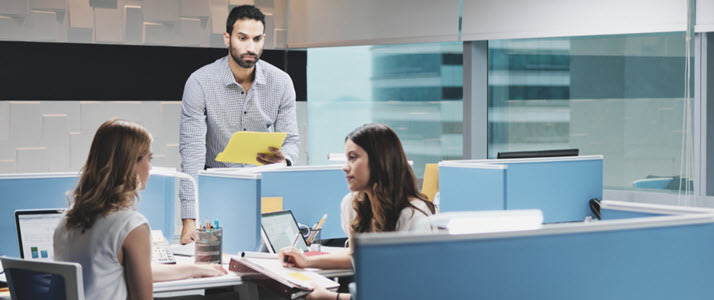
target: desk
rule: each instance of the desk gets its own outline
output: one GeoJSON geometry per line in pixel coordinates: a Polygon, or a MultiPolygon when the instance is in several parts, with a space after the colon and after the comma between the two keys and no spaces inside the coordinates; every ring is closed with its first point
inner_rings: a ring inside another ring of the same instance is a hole
{"type": "MultiPolygon", "coordinates": [[[[175,292],[193,290],[199,290],[211,288],[226,287],[232,286],[237,287],[244,285],[241,277],[230,271],[228,274],[216,277],[196,278],[162,282],[157,282],[153,284],[153,290],[156,296],[162,296],[155,293],[175,292]]],[[[337,277],[352,276],[355,272],[351,269],[337,269],[333,270],[313,270],[319,274],[329,278],[337,277]]],[[[176,256],[177,262],[180,264],[193,263],[193,257],[176,256]]],[[[238,256],[224,254],[223,262],[223,267],[227,270],[231,258],[238,256]]],[[[253,291],[245,291],[252,295],[253,291]]],[[[248,290],[254,289],[254,287],[249,287],[248,290]]],[[[252,299],[252,296],[247,299],[252,299]]]]}

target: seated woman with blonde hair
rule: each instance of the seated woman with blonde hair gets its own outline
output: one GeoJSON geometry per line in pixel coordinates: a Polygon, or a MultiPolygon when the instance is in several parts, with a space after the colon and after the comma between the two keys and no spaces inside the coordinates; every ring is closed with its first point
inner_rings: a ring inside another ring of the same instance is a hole
{"type": "MultiPolygon", "coordinates": [[[[341,220],[343,229],[348,235],[351,246],[354,234],[369,232],[408,231],[419,232],[430,231],[431,228],[427,221],[428,216],[435,214],[435,207],[417,188],[416,178],[408,162],[400,141],[395,132],[386,125],[373,123],[358,127],[345,138],[346,165],[343,169],[351,193],[344,197],[341,204],[341,220]]],[[[351,248],[339,253],[307,257],[299,250],[288,247],[280,251],[279,255],[281,260],[289,256],[286,265],[307,268],[333,269],[353,268],[351,248]]],[[[350,294],[338,294],[316,287],[314,292],[308,295],[308,299],[350,299],[350,294]]]]}
{"type": "Polygon", "coordinates": [[[56,260],[81,263],[83,274],[83,285],[86,299],[153,299],[153,281],[165,281],[196,277],[216,276],[228,273],[219,265],[198,265],[190,264],[168,265],[151,264],[151,247],[149,223],[146,218],[135,210],[135,203],[140,191],[145,189],[151,167],[151,149],[152,137],[146,129],[135,123],[117,119],[113,119],[103,123],[96,132],[89,153],[77,186],[72,195],[73,203],[54,232],[54,254],[56,260]]]}

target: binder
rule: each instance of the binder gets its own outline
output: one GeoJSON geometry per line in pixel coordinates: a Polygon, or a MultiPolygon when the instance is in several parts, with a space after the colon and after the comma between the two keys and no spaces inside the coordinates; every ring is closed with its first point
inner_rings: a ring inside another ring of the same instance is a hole
{"type": "Polygon", "coordinates": [[[295,299],[309,294],[313,289],[309,282],[313,282],[328,290],[337,290],[339,284],[315,272],[299,268],[283,267],[281,262],[276,254],[253,252],[242,252],[239,258],[232,257],[229,266],[229,270],[237,273],[244,280],[254,282],[262,287],[276,292],[282,296],[289,299],[295,299]]]}

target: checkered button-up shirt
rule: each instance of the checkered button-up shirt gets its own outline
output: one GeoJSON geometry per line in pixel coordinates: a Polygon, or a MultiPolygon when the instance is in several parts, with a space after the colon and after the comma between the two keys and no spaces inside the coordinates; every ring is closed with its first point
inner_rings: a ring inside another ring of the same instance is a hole
{"type": "MultiPolygon", "coordinates": [[[[245,91],[241,85],[237,83],[230,69],[227,56],[193,72],[186,82],[182,102],[180,129],[180,150],[183,172],[197,179],[198,172],[206,166],[213,168],[243,166],[239,164],[219,162],[214,159],[225,148],[233,133],[238,131],[277,132],[286,132],[287,136],[280,150],[292,164],[298,159],[299,141],[296,113],[295,93],[292,81],[288,74],[266,62],[259,60],[255,69],[255,79],[249,90],[245,91]]],[[[190,181],[182,179],[180,188],[181,210],[182,219],[195,219],[195,209],[194,188],[190,181]]]]}

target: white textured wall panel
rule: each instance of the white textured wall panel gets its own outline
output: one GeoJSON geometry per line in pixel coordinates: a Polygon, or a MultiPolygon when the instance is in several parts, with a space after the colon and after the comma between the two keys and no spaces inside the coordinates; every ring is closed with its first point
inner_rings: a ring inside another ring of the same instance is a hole
{"type": "Polygon", "coordinates": [[[69,26],[72,28],[83,28],[90,29],[94,28],[93,15],[93,10],[87,0],[69,0],[69,26]]]}
{"type": "Polygon", "coordinates": [[[174,22],[178,19],[179,13],[179,2],[176,0],[144,0],[142,8],[143,8],[143,12],[144,20],[150,22],[174,22]]]}
{"type": "Polygon", "coordinates": [[[57,21],[57,12],[39,11],[32,11],[29,16],[30,20],[31,31],[30,35],[32,40],[39,41],[57,41],[58,39],[59,25],[57,21]]]}
{"type": "Polygon", "coordinates": [[[166,144],[165,147],[166,167],[176,168],[177,170],[181,170],[181,159],[179,151],[179,144],[166,144]]]}
{"type": "Polygon", "coordinates": [[[87,131],[83,132],[70,132],[70,169],[79,171],[86,161],[89,150],[95,131],[87,131]]]}
{"type": "Polygon", "coordinates": [[[476,40],[533,38],[567,36],[607,35],[658,32],[683,31],[686,29],[686,1],[672,0],[631,0],[627,1],[611,0],[592,1],[588,0],[549,0],[531,1],[509,0],[463,0],[462,23],[462,40],[476,40]]]}
{"type": "Polygon", "coordinates": [[[168,44],[170,40],[170,32],[166,25],[162,23],[152,22],[144,22],[143,27],[144,44],[150,44],[157,45],[168,44]]]}
{"type": "Polygon", "coordinates": [[[0,174],[5,173],[13,173],[17,172],[16,163],[17,162],[14,159],[10,160],[0,160],[0,174]]]}
{"type": "Polygon", "coordinates": [[[181,102],[161,102],[161,136],[164,144],[179,144],[180,123],[181,107],[181,102]]]}
{"type": "Polygon", "coordinates": [[[80,103],[77,101],[40,101],[40,112],[42,115],[53,114],[67,114],[67,122],[69,131],[80,131],[80,103]]]}
{"type": "Polygon", "coordinates": [[[18,102],[10,101],[10,141],[18,147],[36,147],[41,146],[42,132],[42,117],[40,113],[40,102],[18,102]]]}
{"type": "Polygon", "coordinates": [[[161,103],[157,101],[145,101],[141,103],[141,107],[137,121],[145,127],[151,133],[154,138],[161,137],[161,117],[161,103]]]}
{"type": "Polygon", "coordinates": [[[210,0],[210,5],[211,33],[216,34],[221,34],[225,32],[226,28],[226,21],[229,13],[228,9],[227,0],[210,0]]]}
{"type": "Polygon", "coordinates": [[[81,109],[81,131],[94,131],[104,122],[112,118],[120,118],[132,121],[139,122],[138,118],[141,116],[140,112],[142,107],[142,103],[138,101],[80,101],[81,109]]]}
{"type": "Polygon", "coordinates": [[[3,14],[11,15],[16,16],[26,16],[30,13],[29,4],[27,0],[0,0],[0,8],[3,14]]]}
{"type": "Polygon", "coordinates": [[[8,141],[10,134],[10,102],[0,102],[0,141],[8,141]]]}
{"type": "Polygon", "coordinates": [[[459,0],[434,1],[430,0],[392,0],[388,1],[374,0],[355,1],[351,0],[291,0],[289,6],[289,28],[288,47],[293,48],[406,43],[456,41],[458,37],[459,15],[459,0]]]}
{"type": "Polygon", "coordinates": [[[65,171],[70,169],[70,139],[68,121],[68,116],[65,114],[48,114],[43,116],[43,136],[44,144],[47,150],[46,155],[48,166],[48,170],[51,172],[56,172],[65,171]]]}
{"type": "Polygon", "coordinates": [[[98,42],[121,42],[124,40],[123,29],[123,10],[114,9],[94,8],[94,17],[95,39],[98,42]]]}
{"type": "Polygon", "coordinates": [[[210,8],[209,10],[210,5],[209,0],[180,0],[180,10],[179,17],[209,17],[210,13],[210,8]]]}
{"type": "Polygon", "coordinates": [[[17,172],[24,173],[49,172],[49,170],[45,147],[22,147],[17,149],[17,172]]]}
{"type": "Polygon", "coordinates": [[[180,18],[177,23],[178,33],[178,44],[185,46],[199,46],[201,43],[201,20],[197,18],[180,18]]]}
{"type": "Polygon", "coordinates": [[[65,10],[67,5],[67,4],[66,0],[31,0],[32,4],[32,8],[36,10],[65,10]]]}

